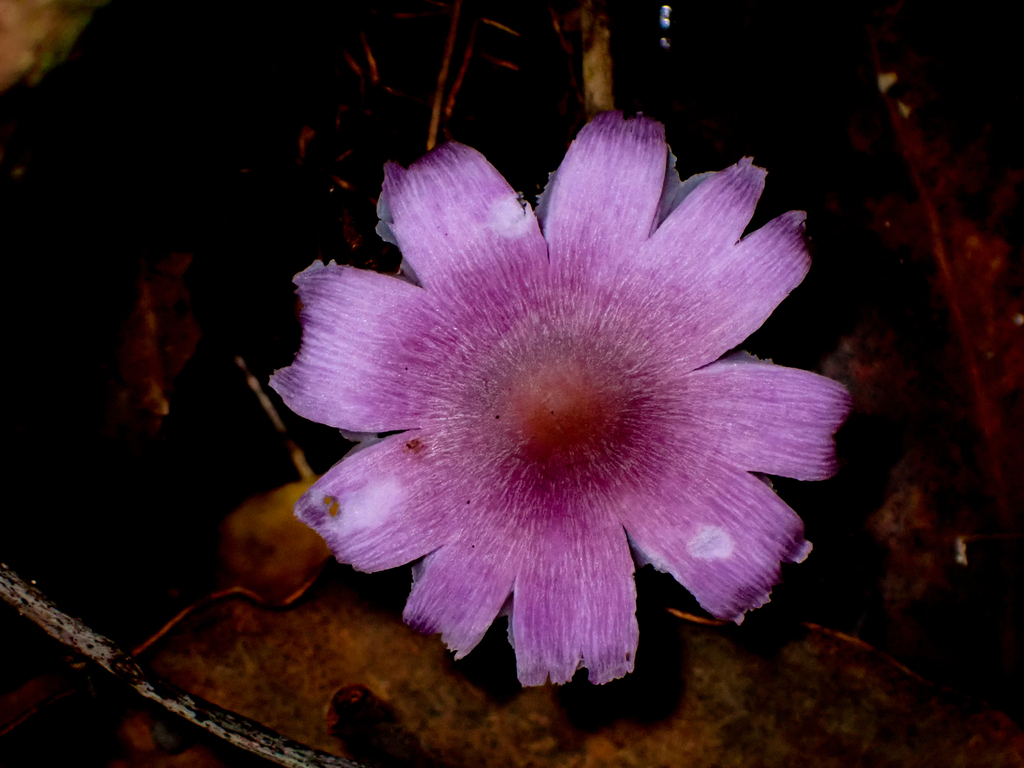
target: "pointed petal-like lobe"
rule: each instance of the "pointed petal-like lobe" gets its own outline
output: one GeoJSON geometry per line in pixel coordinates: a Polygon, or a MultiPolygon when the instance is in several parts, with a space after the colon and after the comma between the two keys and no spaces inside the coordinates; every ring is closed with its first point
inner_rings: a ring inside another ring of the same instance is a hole
{"type": "Polygon", "coordinates": [[[738,163],[704,180],[669,216],[656,232],[661,232],[660,238],[669,237],[692,246],[704,245],[712,249],[730,246],[739,241],[753,214],[764,187],[766,170],[753,165],[751,158],[745,158],[738,163]]]}
{"type": "Polygon", "coordinates": [[[637,549],[658,569],[670,573],[694,595],[703,608],[719,618],[741,622],[744,612],[767,603],[771,589],[780,579],[780,562],[802,560],[811,549],[804,538],[802,521],[765,483],[751,475],[708,460],[703,466],[692,466],[667,481],[658,496],[636,495],[622,510],[622,520],[637,549]]]}
{"type": "Polygon", "coordinates": [[[545,191],[542,202],[544,235],[549,245],[552,264],[559,270],[578,273],[630,260],[648,237],[658,211],[667,164],[668,151],[662,124],[648,118],[638,117],[625,120],[620,112],[606,112],[595,117],[580,131],[545,191]]]}
{"type": "Polygon", "coordinates": [[[636,265],[621,274],[624,300],[657,304],[672,318],[679,349],[679,364],[692,369],[715,360],[755,331],[789,292],[801,282],[809,269],[810,261],[803,238],[803,212],[787,212],[741,240],[741,234],[748,223],[764,184],[764,172],[746,160],[706,179],[693,190],[653,234],[640,253],[636,265]]]}
{"type": "Polygon", "coordinates": [[[738,356],[732,356],[688,374],[682,382],[680,400],[684,403],[686,428],[700,431],[702,445],[740,469],[807,480],[822,480],[832,476],[837,468],[833,435],[849,414],[851,399],[843,385],[810,372],[778,366],[738,356]]]}
{"type": "Polygon", "coordinates": [[[426,634],[441,632],[442,638],[458,659],[473,649],[483,637],[511,593],[517,565],[524,555],[520,546],[509,546],[511,542],[488,535],[496,532],[492,527],[462,529],[461,537],[429,555],[414,568],[414,584],[403,614],[404,620],[415,629],[426,634]]]}
{"type": "Polygon", "coordinates": [[[295,515],[320,533],[338,560],[352,565],[359,570],[370,572],[396,567],[420,558],[438,548],[452,537],[454,528],[460,521],[453,520],[455,483],[450,467],[438,460],[435,437],[422,430],[412,430],[385,439],[364,449],[355,451],[325,473],[296,504],[295,515]]]}
{"type": "Polygon", "coordinates": [[[294,278],[303,307],[300,315],[303,328],[301,347],[292,366],[276,372],[269,382],[292,410],[310,420],[355,432],[379,432],[419,426],[422,420],[423,386],[420,370],[423,360],[421,336],[433,323],[424,290],[400,279],[350,267],[317,262],[294,278]]]}
{"type": "Polygon", "coordinates": [[[547,248],[532,210],[519,199],[515,191],[478,151],[451,141],[442,145],[405,169],[390,163],[385,167],[385,178],[378,208],[387,239],[393,236],[421,284],[426,288],[444,294],[473,293],[476,281],[499,283],[508,278],[543,275],[547,268],[547,248]]]}
{"type": "Polygon", "coordinates": [[[634,566],[622,527],[611,514],[597,510],[578,510],[562,514],[557,510],[542,510],[529,533],[529,554],[522,560],[516,580],[510,623],[516,651],[519,682],[525,685],[542,685],[549,676],[553,683],[567,683],[580,666],[587,667],[590,682],[602,684],[632,671],[638,639],[635,605],[634,566]]]}

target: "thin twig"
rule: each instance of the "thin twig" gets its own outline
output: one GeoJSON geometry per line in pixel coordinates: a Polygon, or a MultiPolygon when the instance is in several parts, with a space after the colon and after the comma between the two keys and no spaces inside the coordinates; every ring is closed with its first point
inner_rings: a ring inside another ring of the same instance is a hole
{"type": "Polygon", "coordinates": [[[518,64],[492,55],[485,52],[481,52],[480,55],[483,59],[496,66],[516,71],[520,69],[518,64]]]}
{"type": "Polygon", "coordinates": [[[360,40],[362,44],[369,71],[369,76],[371,84],[375,86],[379,84],[380,78],[376,60],[371,50],[364,30],[360,30],[360,40]]]}
{"type": "Polygon", "coordinates": [[[361,99],[365,97],[365,89],[366,81],[365,74],[361,66],[349,52],[343,49],[342,52],[343,57],[351,70],[358,76],[360,84],[360,95],[361,99]]]}
{"type": "MultiPolygon", "coordinates": [[[[39,712],[53,704],[76,693],[79,689],[67,675],[48,673],[33,678],[22,685],[17,691],[13,692],[15,699],[26,697],[31,700],[26,705],[10,719],[0,723],[0,738],[12,732],[29,719],[39,712]],[[41,682],[44,689],[41,694],[31,689],[40,687],[41,682]]],[[[5,694],[3,698],[7,698],[12,694],[5,694]]]]}
{"type": "Polygon", "coordinates": [[[446,101],[443,114],[446,124],[453,112],[457,95],[461,87],[473,54],[475,39],[478,27],[478,21],[474,21],[471,27],[468,39],[460,68],[453,83],[446,101]]]}
{"type": "MultiPolygon", "coordinates": [[[[855,636],[811,622],[801,622],[802,626],[811,631],[831,637],[852,645],[870,654],[883,660],[906,675],[921,683],[934,687],[934,683],[928,680],[900,662],[896,658],[855,636]]],[[[714,627],[735,626],[732,621],[702,617],[670,607],[665,610],[672,615],[685,621],[696,624],[714,627]]]]}
{"type": "Polygon", "coordinates": [[[390,86],[382,85],[382,90],[383,90],[390,95],[403,99],[412,101],[418,104],[425,104],[426,102],[423,98],[403,92],[390,86]]]}
{"type": "Polygon", "coordinates": [[[430,18],[447,14],[448,10],[444,8],[440,8],[436,10],[421,12],[397,12],[390,15],[392,19],[402,20],[411,19],[430,18]]]}
{"type": "Polygon", "coordinates": [[[36,587],[28,583],[4,564],[0,563],[0,597],[41,628],[49,635],[74,651],[96,663],[129,685],[139,694],[235,746],[289,768],[363,768],[358,763],[314,749],[284,737],[254,721],[186,693],[155,676],[148,675],[131,655],[121,650],[114,642],[92,630],[80,620],[65,614],[36,587]]]}
{"type": "Polygon", "coordinates": [[[257,593],[243,586],[234,586],[208,594],[184,608],[155,633],[131,650],[134,656],[140,656],[165,636],[184,619],[196,611],[228,598],[241,597],[260,607],[272,609],[279,609],[288,607],[301,598],[318,579],[326,562],[319,569],[295,590],[281,601],[273,602],[265,599],[257,593]]]}
{"type": "Polygon", "coordinates": [[[331,180],[339,187],[348,191],[357,191],[356,187],[346,180],[335,174],[330,174],[331,180]]]}
{"type": "Polygon", "coordinates": [[[814,632],[818,632],[842,641],[857,647],[871,655],[881,659],[904,674],[920,683],[935,688],[935,683],[925,678],[890,655],[858,637],[843,632],[810,622],[801,622],[802,626],[814,632]]]}
{"type": "Polygon", "coordinates": [[[667,612],[674,616],[690,623],[698,624],[708,626],[725,626],[733,623],[726,620],[717,619],[704,617],[677,609],[673,608],[666,608],[667,612]]]}
{"type": "MultiPolygon", "coordinates": [[[[256,396],[261,406],[279,434],[283,437],[286,447],[289,452],[291,460],[301,479],[310,479],[316,476],[315,472],[311,469],[301,448],[288,436],[286,428],[271,400],[263,389],[261,384],[251,373],[242,357],[236,356],[234,360],[236,365],[242,370],[246,377],[247,384],[256,396]]],[[[347,183],[336,177],[332,177],[342,188],[351,188],[347,183]]]]}
{"type": "Polygon", "coordinates": [[[484,24],[491,26],[515,37],[521,37],[521,33],[504,24],[492,19],[480,16],[479,21],[484,24]]]}
{"type": "Polygon", "coordinates": [[[432,150],[437,142],[437,137],[440,126],[445,89],[456,40],[459,20],[461,12],[462,0],[455,0],[452,6],[450,25],[440,69],[438,75],[436,88],[433,96],[431,117],[427,140],[427,151],[432,150]]]}

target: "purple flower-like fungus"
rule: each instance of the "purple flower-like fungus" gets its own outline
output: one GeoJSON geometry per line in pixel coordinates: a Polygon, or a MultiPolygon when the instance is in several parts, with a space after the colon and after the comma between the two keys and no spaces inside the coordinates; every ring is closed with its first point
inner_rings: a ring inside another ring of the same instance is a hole
{"type": "Polygon", "coordinates": [[[633,559],[674,575],[714,616],[735,620],[767,601],[783,561],[801,561],[810,551],[800,518],[754,472],[818,481],[836,472],[833,435],[849,411],[849,394],[831,379],[728,352],[759,327],[809,270],[802,212],[788,212],[742,238],[766,178],[750,160],[679,183],[660,122],[605,112],[582,129],[544,193],[536,215],[479,152],[454,142],[442,145],[406,169],[388,164],[379,206],[381,236],[400,246],[408,280],[318,261],[296,277],[304,336],[294,364],[276,373],[271,384],[298,415],[345,430],[368,433],[402,430],[349,455],[325,474],[296,505],[296,515],[323,535],[339,561],[369,572],[417,561],[404,619],[419,631],[440,634],[459,659],[478,643],[499,612],[506,611],[522,684],[565,683],[584,665],[596,684],[631,672],[638,642],[633,559]]]}

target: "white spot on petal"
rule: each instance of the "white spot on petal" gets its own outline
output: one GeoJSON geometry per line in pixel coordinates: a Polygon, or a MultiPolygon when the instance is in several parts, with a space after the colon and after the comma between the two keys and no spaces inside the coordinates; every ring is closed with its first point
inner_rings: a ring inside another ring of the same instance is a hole
{"type": "Polygon", "coordinates": [[[502,196],[493,201],[488,212],[487,219],[489,228],[500,236],[508,238],[518,238],[526,235],[535,218],[529,208],[524,206],[515,198],[508,196],[502,196]]]}
{"type": "Polygon", "coordinates": [[[404,496],[404,490],[394,477],[370,480],[362,488],[347,495],[341,502],[341,511],[338,518],[340,526],[347,531],[352,532],[378,527],[389,517],[391,512],[400,506],[404,496]]]}
{"type": "Polygon", "coordinates": [[[704,526],[698,530],[695,536],[687,543],[687,551],[693,557],[703,560],[716,560],[728,558],[734,553],[734,539],[723,529],[716,526],[704,526]]]}

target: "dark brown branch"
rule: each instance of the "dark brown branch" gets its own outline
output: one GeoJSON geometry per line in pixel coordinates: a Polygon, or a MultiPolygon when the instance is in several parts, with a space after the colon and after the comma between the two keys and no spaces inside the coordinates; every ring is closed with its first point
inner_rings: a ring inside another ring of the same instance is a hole
{"type": "Polygon", "coordinates": [[[66,615],[36,587],[28,583],[4,564],[0,563],[0,597],[62,644],[99,665],[135,689],[139,694],[235,746],[289,768],[363,768],[355,762],[311,748],[286,738],[249,719],[193,696],[145,672],[131,655],[123,651],[109,639],[93,631],[80,620],[66,615]]]}

